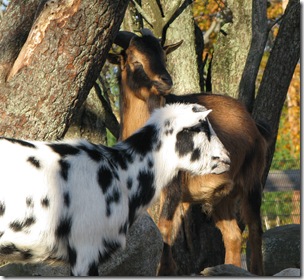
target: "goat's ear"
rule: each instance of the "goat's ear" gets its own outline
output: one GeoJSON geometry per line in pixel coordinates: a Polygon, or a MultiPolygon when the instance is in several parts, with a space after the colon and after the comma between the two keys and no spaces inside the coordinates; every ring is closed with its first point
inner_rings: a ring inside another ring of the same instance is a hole
{"type": "Polygon", "coordinates": [[[183,42],[183,40],[182,40],[178,42],[170,45],[164,46],[163,49],[165,51],[166,55],[167,55],[177,49],[183,42]]]}
{"type": "Polygon", "coordinates": [[[121,56],[120,54],[108,53],[107,58],[108,62],[112,64],[120,65],[121,61],[121,56]]]}

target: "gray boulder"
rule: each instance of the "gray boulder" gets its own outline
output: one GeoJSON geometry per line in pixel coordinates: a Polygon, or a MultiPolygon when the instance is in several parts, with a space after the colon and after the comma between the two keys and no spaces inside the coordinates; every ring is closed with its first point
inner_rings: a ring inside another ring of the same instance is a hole
{"type": "MultiPolygon", "coordinates": [[[[132,227],[131,227],[127,236],[127,245],[125,250],[120,250],[116,252],[111,259],[99,267],[99,275],[116,276],[156,276],[163,248],[163,243],[161,235],[158,229],[151,218],[148,214],[144,214],[136,220],[132,227]]],[[[65,265],[60,265],[58,266],[42,264],[29,264],[25,265],[15,264],[8,264],[0,267],[0,275],[5,276],[57,276],[70,276],[69,266],[65,265]]]]}
{"type": "MultiPolygon", "coordinates": [[[[213,276],[217,277],[218,276],[226,276],[245,277],[249,277],[258,276],[253,274],[252,274],[246,270],[243,269],[229,264],[221,264],[223,265],[219,265],[212,267],[205,268],[200,274],[200,276],[210,277],[213,276]]],[[[298,268],[287,268],[272,276],[285,277],[297,277],[301,276],[300,269],[298,268]]]]}
{"type": "MultiPolygon", "coordinates": [[[[299,224],[290,224],[288,225],[280,226],[268,230],[263,234],[262,247],[264,270],[266,276],[271,276],[287,268],[300,268],[301,246],[301,229],[299,224]]],[[[250,267],[250,246],[248,241],[246,255],[247,267],[250,267]]]]}
{"type": "Polygon", "coordinates": [[[233,276],[240,277],[257,276],[253,274],[252,274],[246,270],[230,264],[224,264],[215,266],[211,267],[207,267],[199,274],[206,277],[215,276],[233,276]]]}
{"type": "Polygon", "coordinates": [[[130,229],[127,239],[127,243],[126,250],[117,252],[112,259],[99,268],[99,275],[118,276],[156,276],[163,249],[163,239],[157,227],[149,215],[145,214],[138,219],[130,229]]]}
{"type": "Polygon", "coordinates": [[[301,276],[300,269],[298,268],[289,268],[285,269],[278,273],[272,276],[287,277],[297,277],[301,276]]]}

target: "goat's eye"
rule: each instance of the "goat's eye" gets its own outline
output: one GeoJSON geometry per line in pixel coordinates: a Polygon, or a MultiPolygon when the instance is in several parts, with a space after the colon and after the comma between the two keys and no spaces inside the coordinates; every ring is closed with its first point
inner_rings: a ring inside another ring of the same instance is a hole
{"type": "Polygon", "coordinates": [[[206,133],[206,134],[209,140],[211,136],[210,128],[208,123],[205,119],[204,121],[202,121],[196,125],[188,128],[185,128],[184,131],[188,132],[192,132],[197,133],[202,132],[206,133]]]}

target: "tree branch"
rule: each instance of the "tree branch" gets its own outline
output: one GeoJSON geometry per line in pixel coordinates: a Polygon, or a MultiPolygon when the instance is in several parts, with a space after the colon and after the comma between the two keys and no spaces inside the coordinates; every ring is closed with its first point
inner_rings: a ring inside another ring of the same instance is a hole
{"type": "Polygon", "coordinates": [[[268,31],[270,31],[275,25],[281,21],[282,21],[283,17],[284,19],[285,13],[277,19],[273,21],[268,24],[268,31]]]}
{"type": "Polygon", "coordinates": [[[150,0],[142,1],[142,6],[146,8],[150,12],[150,17],[139,4],[132,0],[137,10],[143,17],[152,28],[153,30],[153,34],[157,37],[162,38],[162,43],[164,43],[165,34],[168,27],[182,12],[188,5],[192,3],[192,0],[175,0],[172,7],[168,10],[163,12],[161,8],[161,1],[154,0],[150,0]]]}
{"type": "Polygon", "coordinates": [[[216,18],[212,21],[212,22],[209,28],[208,29],[204,34],[204,44],[207,44],[209,42],[209,38],[212,32],[218,29],[219,31],[220,27],[219,29],[221,22],[221,20],[216,18]]]}
{"type": "Polygon", "coordinates": [[[114,136],[117,140],[119,136],[119,128],[120,126],[114,114],[113,113],[110,105],[103,96],[101,92],[101,90],[97,83],[94,83],[94,88],[97,95],[100,100],[105,111],[105,124],[106,126],[114,136]]]}
{"type": "Polygon", "coordinates": [[[153,27],[153,22],[151,18],[149,16],[136,1],[137,0],[132,0],[132,2],[134,5],[137,11],[143,18],[147,23],[149,25],[152,27],[153,27]]]}
{"type": "MultiPolygon", "coordinates": [[[[174,6],[170,8],[170,10],[166,12],[166,14],[163,21],[164,22],[163,27],[164,27],[166,23],[170,21],[179,8],[181,7],[183,0],[179,0],[174,2],[174,6]]],[[[184,2],[186,2],[185,0],[184,2]]]]}

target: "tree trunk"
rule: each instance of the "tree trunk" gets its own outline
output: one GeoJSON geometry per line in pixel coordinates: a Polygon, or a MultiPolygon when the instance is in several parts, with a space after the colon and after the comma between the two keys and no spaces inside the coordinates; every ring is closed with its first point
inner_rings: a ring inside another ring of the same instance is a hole
{"type": "Polygon", "coordinates": [[[214,51],[212,65],[212,89],[213,93],[226,94],[238,99],[239,93],[239,85],[242,76],[248,53],[252,36],[251,24],[253,15],[252,14],[252,0],[227,0],[228,6],[232,13],[232,23],[227,23],[221,27],[222,32],[218,33],[217,41],[214,47],[214,51]]]}
{"type": "MultiPolygon", "coordinates": [[[[192,9],[192,5],[189,5],[170,25],[166,33],[166,44],[171,44],[183,40],[182,45],[167,57],[167,68],[174,82],[173,89],[173,93],[178,95],[181,94],[187,94],[197,92],[201,92],[200,83],[200,77],[198,71],[196,48],[195,41],[195,28],[192,9]]],[[[162,0],[163,6],[164,10],[167,14],[172,9],[172,5],[175,1],[162,0]]]]}
{"type": "Polygon", "coordinates": [[[103,107],[93,87],[87,97],[85,101],[79,109],[73,116],[70,126],[65,135],[65,138],[84,138],[94,143],[101,143],[106,144],[106,137],[105,116],[105,112],[103,107]]]}
{"type": "Polygon", "coordinates": [[[55,139],[63,137],[69,126],[73,114],[82,105],[100,72],[112,42],[121,24],[128,1],[120,1],[116,0],[108,1],[87,1],[73,0],[43,1],[39,7],[39,0],[31,0],[27,1],[17,0],[11,2],[1,21],[0,30],[0,46],[1,50],[0,59],[0,113],[1,117],[0,128],[0,134],[11,137],[38,139],[55,139]]]}
{"type": "Polygon", "coordinates": [[[239,87],[239,93],[238,98],[244,103],[250,113],[253,107],[256,92],[255,87],[257,75],[260,67],[261,60],[263,56],[268,36],[267,13],[267,4],[265,0],[255,0],[252,4],[252,15],[254,15],[252,18],[252,27],[251,25],[252,33],[251,42],[249,51],[239,87]]]}
{"type": "Polygon", "coordinates": [[[267,166],[265,171],[264,182],[266,180],[273,156],[275,147],[281,113],[286,97],[287,91],[295,69],[300,57],[300,0],[290,0],[286,9],[272,50],[269,57],[256,98],[252,114],[255,119],[264,120],[269,124],[273,132],[273,136],[268,153],[267,166]]]}

